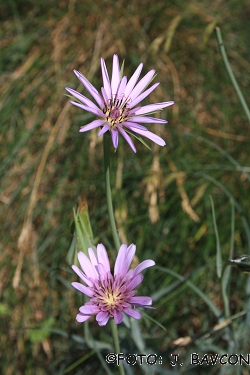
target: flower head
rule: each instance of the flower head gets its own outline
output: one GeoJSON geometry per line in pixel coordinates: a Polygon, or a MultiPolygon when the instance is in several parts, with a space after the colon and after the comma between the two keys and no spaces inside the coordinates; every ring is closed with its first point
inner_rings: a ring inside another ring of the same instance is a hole
{"type": "Polygon", "coordinates": [[[110,271],[110,264],[106,250],[102,244],[97,244],[97,253],[91,248],[88,249],[89,258],[82,252],[78,252],[78,260],[84,272],[74,265],[72,267],[75,272],[87,286],[77,282],[73,282],[72,286],[88,296],[91,300],[79,308],[79,313],[76,317],[77,322],[83,322],[89,319],[91,315],[96,315],[96,320],[100,326],[106,325],[110,317],[113,317],[117,325],[123,321],[123,312],[135,319],[141,319],[141,314],[133,308],[138,307],[151,308],[152,300],[150,297],[142,296],[135,296],[137,292],[134,288],[138,286],[143,280],[142,270],[155,264],[154,260],[146,260],[139,264],[136,268],[128,270],[130,266],[137,247],[133,244],[128,247],[126,244],[121,245],[114,266],[114,276],[110,271]]]}
{"type": "Polygon", "coordinates": [[[79,132],[84,132],[101,126],[98,137],[110,130],[114,147],[116,150],[118,146],[118,134],[120,133],[128,143],[134,152],[137,152],[133,142],[127,131],[131,134],[138,134],[150,139],[154,142],[162,146],[166,144],[164,140],[150,131],[140,123],[166,123],[168,121],[144,115],[153,113],[173,104],[173,101],[159,103],[142,106],[137,106],[140,102],[152,92],[160,83],[156,83],[147,89],[146,88],[153,78],[155,74],[155,70],[150,71],[137,83],[139,77],[143,66],[142,62],[128,81],[126,76],[122,77],[118,57],[115,53],[113,57],[113,63],[112,76],[110,80],[104,59],[101,59],[101,66],[103,82],[103,86],[100,94],[90,82],[79,72],[74,70],[77,77],[94,99],[97,105],[91,100],[71,88],[66,88],[67,91],[79,101],[71,101],[72,104],[81,108],[95,115],[100,118],[81,128],[79,132]]]}

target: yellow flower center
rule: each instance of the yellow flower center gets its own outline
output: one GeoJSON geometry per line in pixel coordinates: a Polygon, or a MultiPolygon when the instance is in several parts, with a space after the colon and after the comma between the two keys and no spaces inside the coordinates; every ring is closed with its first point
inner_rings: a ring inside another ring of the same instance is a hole
{"type": "Polygon", "coordinates": [[[107,292],[105,297],[102,297],[103,301],[107,304],[107,308],[108,307],[116,306],[117,305],[118,295],[117,293],[109,292],[107,292]]]}

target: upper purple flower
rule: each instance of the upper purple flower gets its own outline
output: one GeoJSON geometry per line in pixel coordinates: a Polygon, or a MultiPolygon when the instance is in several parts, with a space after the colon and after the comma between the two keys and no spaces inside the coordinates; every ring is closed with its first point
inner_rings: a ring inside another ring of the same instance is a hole
{"type": "Polygon", "coordinates": [[[117,325],[123,321],[123,312],[135,319],[141,319],[141,314],[133,308],[138,307],[151,308],[152,300],[150,297],[142,296],[134,296],[138,292],[133,289],[139,285],[143,279],[142,270],[156,264],[153,260],[146,260],[139,264],[136,268],[128,270],[130,266],[136,250],[136,246],[132,243],[129,247],[125,244],[122,244],[119,250],[114,267],[114,277],[110,271],[110,264],[106,250],[102,244],[97,244],[97,253],[91,248],[88,249],[89,258],[82,252],[78,252],[78,260],[84,272],[74,265],[72,267],[75,272],[87,286],[77,282],[73,282],[72,286],[80,291],[90,297],[90,301],[81,306],[79,312],[75,319],[79,322],[83,322],[90,318],[91,315],[96,315],[96,320],[100,326],[106,325],[110,317],[113,317],[117,325]]]}
{"type": "Polygon", "coordinates": [[[136,105],[151,93],[160,83],[156,83],[146,90],[144,89],[149,85],[155,74],[155,70],[150,71],[137,83],[139,77],[143,66],[142,62],[128,81],[126,76],[122,77],[118,57],[115,53],[113,57],[113,65],[111,82],[109,77],[104,59],[101,57],[101,66],[103,82],[103,86],[100,94],[90,82],[79,72],[74,70],[77,77],[94,99],[98,106],[92,101],[83,95],[70,88],[65,89],[81,103],[72,101],[72,104],[92,113],[101,118],[93,121],[80,129],[81,133],[101,126],[102,128],[98,134],[98,137],[110,130],[114,147],[116,150],[118,146],[118,132],[122,135],[128,143],[135,153],[136,149],[132,140],[127,131],[131,134],[136,133],[150,139],[154,142],[162,146],[166,144],[164,140],[150,131],[144,126],[138,123],[166,123],[168,121],[148,116],[143,116],[160,110],[175,103],[172,101],[159,103],[136,107],[136,105]]]}

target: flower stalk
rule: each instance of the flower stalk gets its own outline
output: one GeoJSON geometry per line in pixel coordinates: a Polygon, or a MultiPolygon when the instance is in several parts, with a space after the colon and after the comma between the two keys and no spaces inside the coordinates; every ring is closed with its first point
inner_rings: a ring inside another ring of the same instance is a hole
{"type": "MultiPolygon", "coordinates": [[[[115,319],[111,319],[111,329],[114,342],[114,345],[116,354],[118,354],[122,351],[120,351],[120,346],[118,332],[117,325],[114,320],[115,319]]],[[[120,375],[125,375],[124,368],[122,362],[120,362],[119,369],[120,375]]]]}
{"type": "Polygon", "coordinates": [[[110,141],[111,139],[110,134],[105,133],[104,136],[103,147],[104,145],[104,162],[105,180],[105,184],[106,196],[108,211],[112,234],[115,246],[117,250],[118,251],[120,247],[120,242],[116,226],[114,214],[112,201],[112,197],[110,181],[110,141]]]}

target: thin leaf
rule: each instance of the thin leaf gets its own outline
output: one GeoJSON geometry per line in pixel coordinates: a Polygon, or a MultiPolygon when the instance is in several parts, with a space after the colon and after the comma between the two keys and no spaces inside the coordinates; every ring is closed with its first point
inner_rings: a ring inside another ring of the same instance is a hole
{"type": "Polygon", "coordinates": [[[202,299],[209,307],[213,312],[217,319],[220,319],[222,315],[221,311],[217,308],[209,298],[198,288],[190,281],[186,280],[186,278],[182,276],[170,269],[165,267],[155,266],[155,268],[168,273],[180,280],[182,281],[195,292],[195,293],[199,295],[202,299]]]}
{"type": "Polygon", "coordinates": [[[228,74],[230,78],[236,92],[239,100],[247,117],[249,122],[250,122],[250,112],[247,104],[236,80],[227,57],[222,37],[220,30],[221,29],[217,26],[215,29],[218,43],[221,55],[226,68],[228,74]]]}
{"type": "Polygon", "coordinates": [[[212,199],[211,195],[209,196],[211,203],[212,213],[214,229],[216,238],[216,250],[217,248],[216,257],[217,275],[220,279],[221,277],[223,264],[222,263],[221,249],[219,235],[217,227],[216,219],[215,214],[213,199],[212,199]]]}
{"type": "Polygon", "coordinates": [[[143,311],[141,312],[143,316],[145,316],[150,320],[160,327],[165,331],[167,331],[167,330],[161,323],[154,319],[146,313],[144,312],[146,311],[143,311]]]}
{"type": "MultiPolygon", "coordinates": [[[[227,290],[228,288],[231,275],[231,267],[226,267],[224,272],[223,274],[221,287],[222,289],[222,295],[224,304],[225,316],[228,318],[230,315],[228,292],[227,290]]],[[[232,199],[230,199],[231,205],[231,242],[230,249],[229,260],[233,258],[234,250],[234,246],[235,226],[235,213],[234,204],[232,199]]]]}
{"type": "Polygon", "coordinates": [[[150,150],[152,149],[145,143],[145,142],[142,138],[129,131],[126,129],[126,130],[124,129],[126,132],[132,136],[133,136],[138,140],[146,147],[150,150]]]}
{"type": "Polygon", "coordinates": [[[234,198],[232,194],[229,190],[225,188],[223,184],[222,184],[211,176],[204,173],[198,173],[196,174],[202,176],[212,182],[222,190],[228,198],[229,197],[233,201],[235,208],[240,215],[246,234],[248,243],[248,248],[250,252],[250,230],[249,226],[248,221],[244,215],[241,207],[234,198]]]}
{"type": "Polygon", "coordinates": [[[91,356],[95,354],[95,350],[93,350],[83,356],[68,367],[62,372],[59,374],[62,375],[67,374],[68,373],[75,368],[91,357],[91,356]]]}

